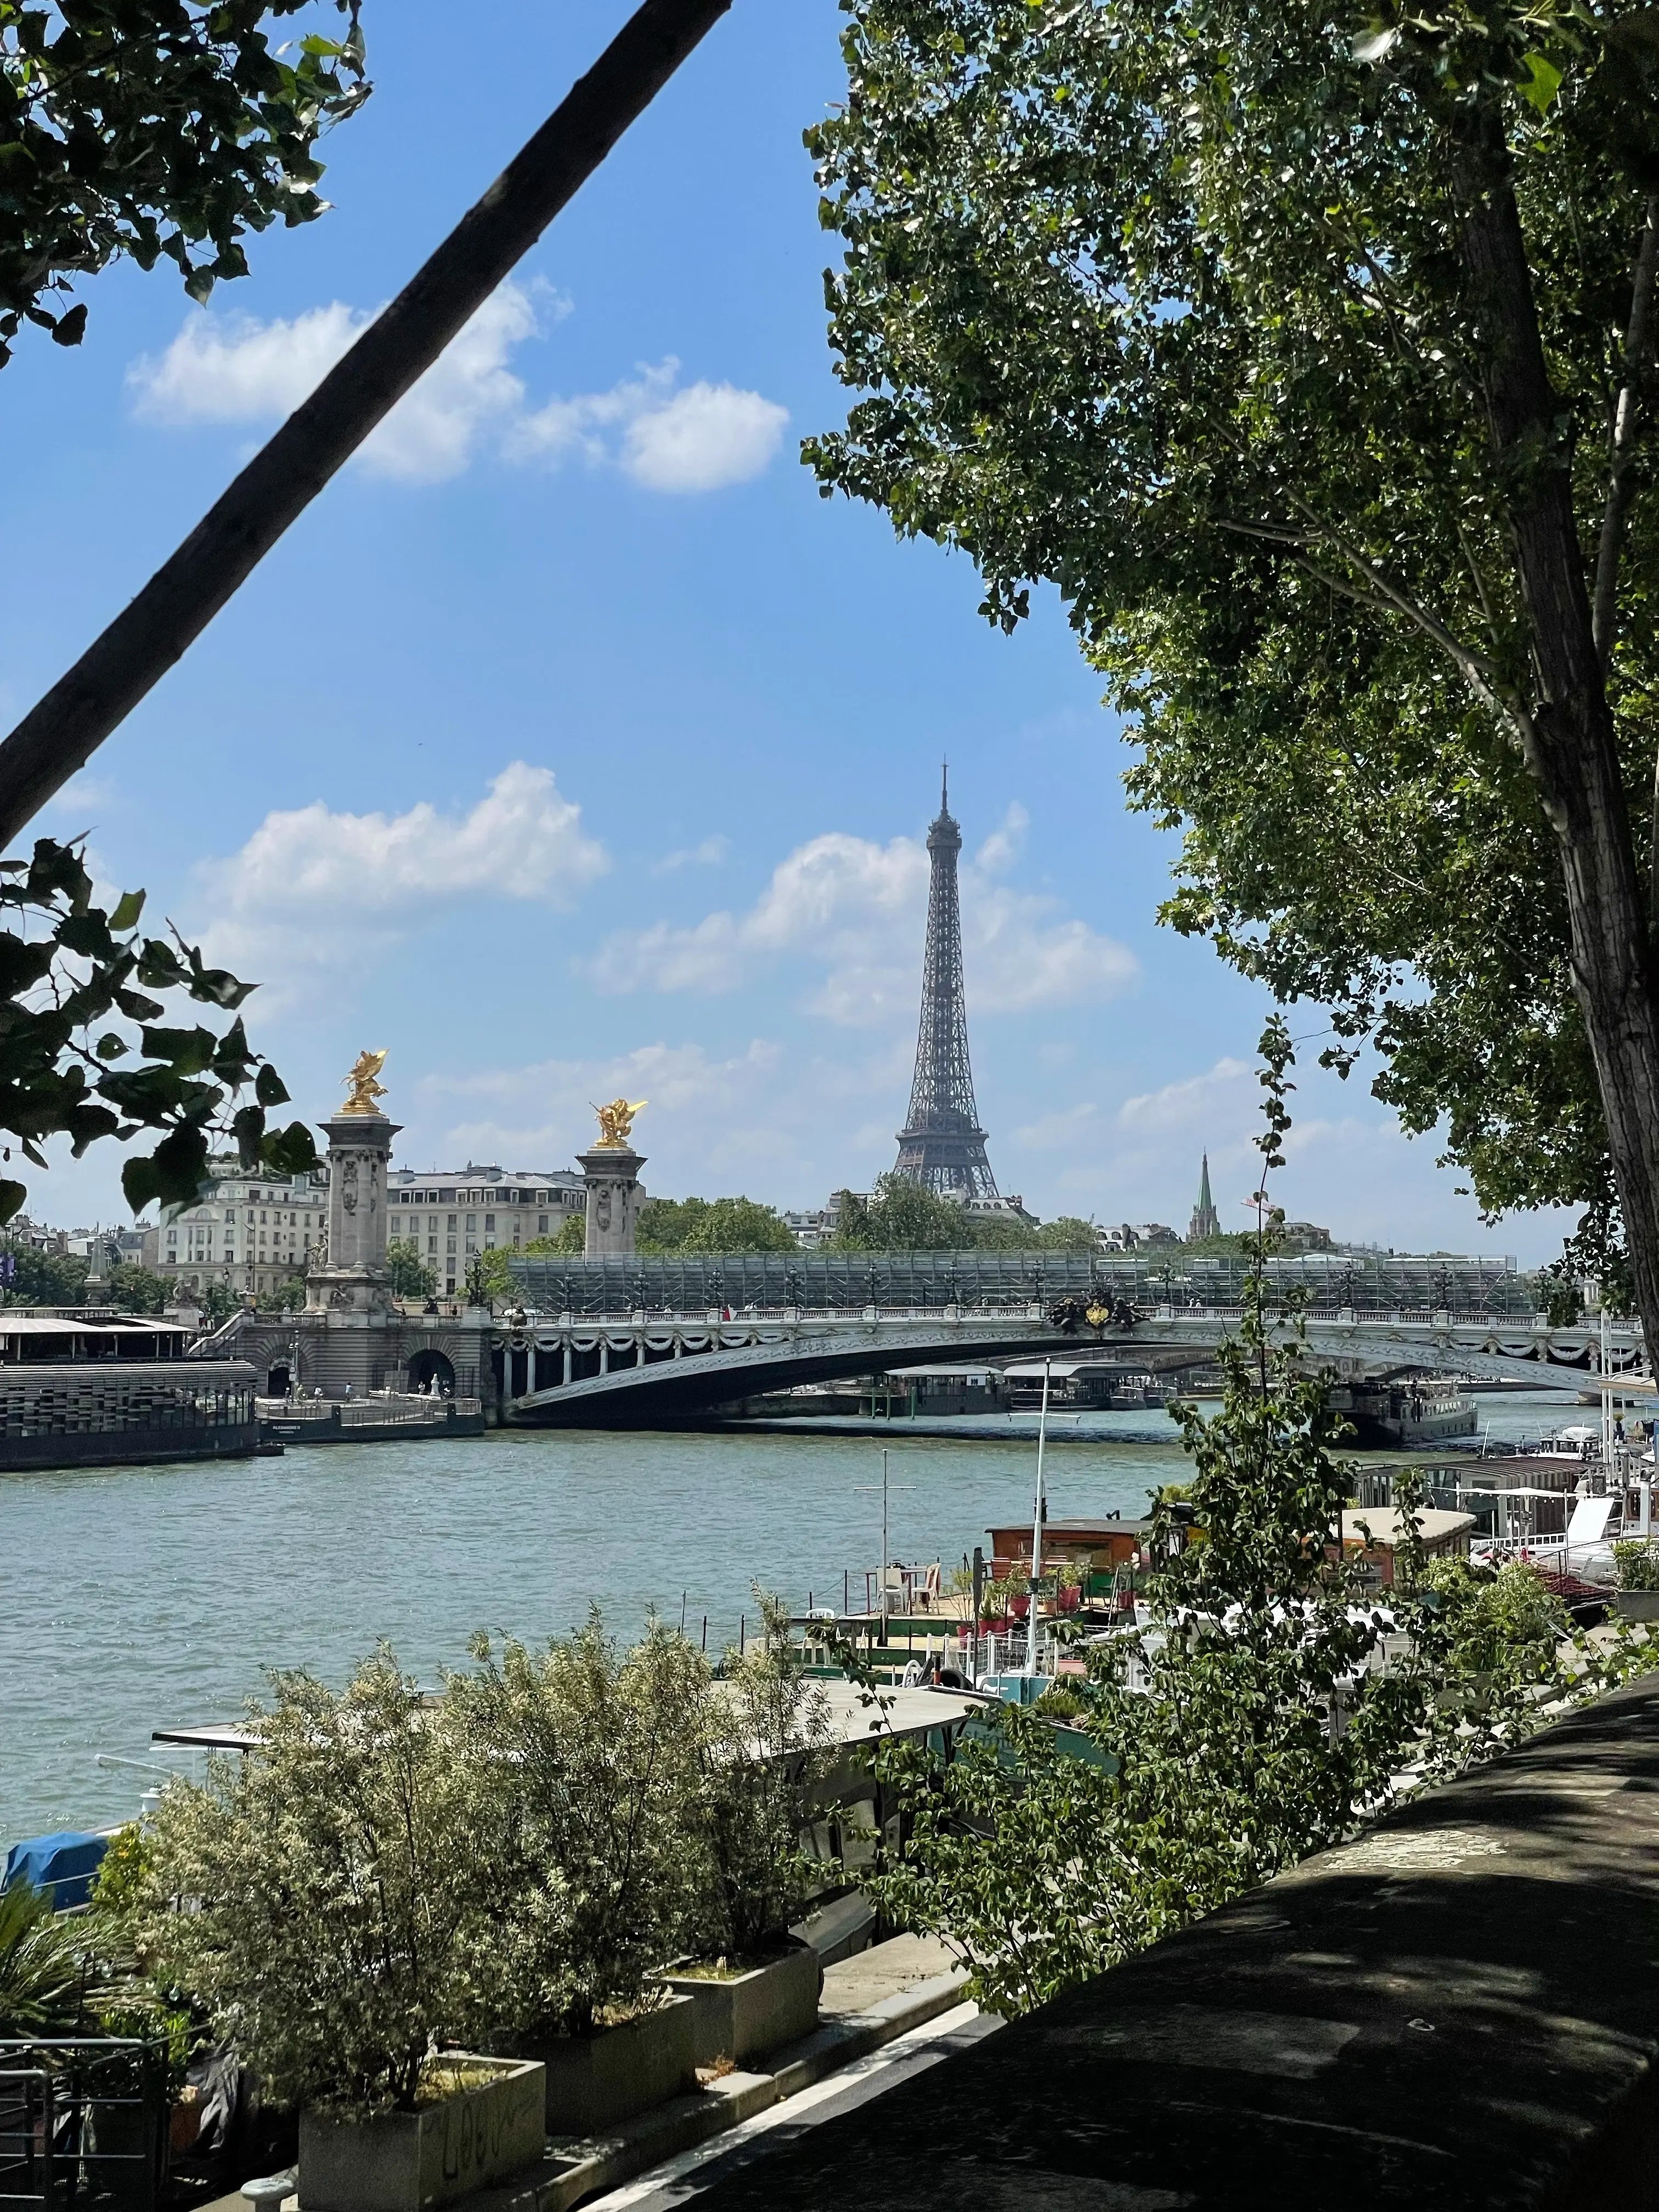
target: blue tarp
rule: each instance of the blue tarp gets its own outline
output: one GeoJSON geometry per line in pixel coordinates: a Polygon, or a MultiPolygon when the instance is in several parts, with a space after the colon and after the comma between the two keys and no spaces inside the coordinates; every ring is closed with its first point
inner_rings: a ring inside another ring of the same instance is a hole
{"type": "Polygon", "coordinates": [[[92,1878],[106,1850],[109,1838],[99,1833],[69,1831],[39,1836],[12,1845],[7,1854],[3,1888],[21,1879],[49,1896],[58,1910],[87,1903],[92,1878]]]}

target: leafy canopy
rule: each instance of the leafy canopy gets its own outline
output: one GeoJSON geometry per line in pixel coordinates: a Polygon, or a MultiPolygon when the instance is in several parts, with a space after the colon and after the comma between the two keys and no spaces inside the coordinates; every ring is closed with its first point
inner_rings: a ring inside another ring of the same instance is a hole
{"type": "Polygon", "coordinates": [[[270,26],[307,10],[313,0],[0,0],[0,364],[3,364],[23,319],[46,328],[61,345],[80,343],[88,314],[84,302],[55,313],[50,299],[125,254],[149,270],[163,255],[178,265],[191,298],[205,301],[216,281],[247,273],[241,239],[278,221],[295,226],[323,213],[316,140],[368,96],[356,0],[317,0],[318,12],[349,19],[337,39],[313,32],[273,47],[270,26]]]}
{"type": "MultiPolygon", "coordinates": [[[[220,1013],[235,1013],[252,989],[224,969],[207,967],[196,947],[141,933],[143,893],[129,893],[107,909],[97,904],[80,849],[41,838],[28,860],[0,860],[0,1160],[11,1161],[13,1143],[28,1163],[45,1170],[44,1143],[66,1136],[76,1158],[95,1140],[157,1133],[154,1148],[126,1160],[122,1187],[136,1215],[151,1202],[185,1204],[199,1194],[214,1133],[234,1139],[242,1165],[285,1176],[316,1165],[315,1143],[302,1122],[271,1128],[266,1114],[289,1097],[275,1069],[252,1049],[240,1015],[224,1029],[169,1023],[162,992],[220,1013]]],[[[12,1219],[27,1196],[22,1182],[0,1176],[0,1224],[12,1219]]]]}
{"type": "Polygon", "coordinates": [[[711,1200],[693,1197],[682,1200],[651,1200],[641,1208],[637,1224],[637,1249],[643,1253],[728,1253],[791,1252],[796,1249],[793,1237],[776,1209],[740,1196],[711,1200]]]}
{"type": "Polygon", "coordinates": [[[416,1243],[411,1239],[391,1238],[386,1245],[386,1261],[391,1287],[395,1295],[406,1297],[425,1297],[435,1293],[439,1279],[434,1269],[424,1263],[416,1243]]]}
{"type": "Polygon", "coordinates": [[[1524,750],[1534,675],[1508,507],[1529,469],[1566,466],[1589,575],[1608,514],[1617,508],[1607,681],[1631,811],[1646,818],[1659,734],[1659,522],[1649,489],[1658,458],[1651,322],[1627,362],[1633,268],[1659,167],[1659,15],[1581,4],[1406,12],[1384,0],[1372,27],[1305,1],[846,0],[847,106],[808,135],[844,261],[826,282],[838,374],[859,394],[844,429],[807,444],[821,486],[883,505],[898,530],[966,550],[984,578],[983,614],[1012,629],[1051,582],[1142,752],[1127,781],[1133,801],[1185,836],[1169,922],[1201,934],[1283,1001],[1309,996],[1334,1010],[1337,1065],[1368,1035],[1384,1062],[1376,1090],[1413,1132],[1448,1121],[1449,1149],[1488,1207],[1591,1200],[1607,1188],[1603,1121],[1571,977],[1561,870],[1524,750]],[[1558,449],[1496,456],[1483,386],[1490,333],[1473,305],[1459,247],[1475,142],[1492,174],[1512,173],[1558,416],[1558,449]]]}

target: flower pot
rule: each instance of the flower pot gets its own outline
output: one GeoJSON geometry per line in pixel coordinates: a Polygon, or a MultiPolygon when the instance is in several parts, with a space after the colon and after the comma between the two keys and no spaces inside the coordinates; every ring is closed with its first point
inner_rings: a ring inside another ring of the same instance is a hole
{"type": "Polygon", "coordinates": [[[307,2212],[425,2212],[508,2179],[542,2160],[544,2148],[544,2068],[536,2061],[489,2058],[457,2053],[445,2061],[488,2071],[487,2075],[416,2112],[386,2113],[362,2121],[337,2121],[307,2109],[300,2118],[299,2195],[307,2212]]]}
{"type": "Polygon", "coordinates": [[[1024,1620],[1030,1612],[1030,1601],[1029,1594],[1014,1595],[1009,1601],[1010,1614],[1016,1620],[1024,1620]]]}
{"type": "Polygon", "coordinates": [[[684,1967],[666,1969],[661,1978],[667,1986],[690,2001],[694,2012],[694,2038],[696,2064],[709,2067],[723,2058],[739,2063],[811,2033],[817,2025],[821,1972],[816,1952],[808,1946],[792,1943],[776,1956],[745,1971],[720,1976],[684,1972],[684,1967]]]}
{"type": "Polygon", "coordinates": [[[690,2000],[675,1994],[661,2007],[617,2025],[578,2037],[555,2038],[536,2046],[535,2056],[545,2064],[545,2123],[548,2134],[585,2135],[601,2130],[696,2087],[695,2008],[690,2000]]]}
{"type": "Polygon", "coordinates": [[[1631,1622],[1659,1622],[1659,1589],[1617,1591],[1615,1602],[1620,1618],[1631,1622]]]}
{"type": "Polygon", "coordinates": [[[1057,1592],[1058,1609],[1064,1613],[1078,1611],[1080,1604],[1082,1593],[1079,1586],[1063,1586],[1057,1592]]]}

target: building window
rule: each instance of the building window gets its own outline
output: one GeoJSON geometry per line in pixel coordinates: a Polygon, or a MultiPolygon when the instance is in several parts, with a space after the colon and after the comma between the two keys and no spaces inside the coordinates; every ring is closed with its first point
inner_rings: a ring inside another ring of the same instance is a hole
{"type": "Polygon", "coordinates": [[[495,1217],[493,1213],[487,1213],[484,1218],[484,1227],[487,1231],[493,1231],[496,1226],[495,1217]]]}

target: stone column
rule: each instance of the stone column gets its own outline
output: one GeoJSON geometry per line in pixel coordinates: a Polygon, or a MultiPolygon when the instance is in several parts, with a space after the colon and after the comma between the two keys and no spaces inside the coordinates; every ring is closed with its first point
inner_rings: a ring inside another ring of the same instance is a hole
{"type": "Polygon", "coordinates": [[[635,1250],[636,1212],[639,1201],[638,1178],[645,1160],[629,1147],[599,1146],[578,1157],[586,1188],[585,1256],[593,1258],[631,1255],[635,1250]]]}
{"type": "Polygon", "coordinates": [[[328,1255],[325,1267],[307,1277],[307,1304],[337,1310],[376,1309],[387,1304],[386,1253],[387,1241],[386,1171],[392,1139],[400,1127],[379,1113],[340,1112],[320,1125],[327,1137],[330,1174],[328,1255]]]}

